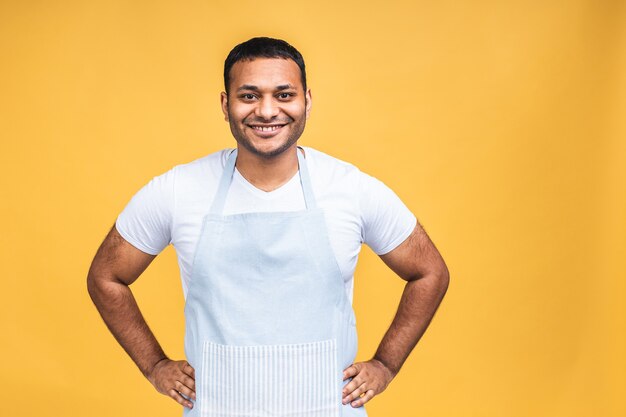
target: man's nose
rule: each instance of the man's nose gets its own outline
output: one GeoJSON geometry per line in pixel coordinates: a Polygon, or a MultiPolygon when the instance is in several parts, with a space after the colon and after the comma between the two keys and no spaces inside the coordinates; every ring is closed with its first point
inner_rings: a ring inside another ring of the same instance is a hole
{"type": "Polygon", "coordinates": [[[261,118],[265,120],[269,120],[273,118],[279,114],[279,110],[278,107],[272,98],[262,98],[259,102],[256,111],[256,115],[261,118]]]}

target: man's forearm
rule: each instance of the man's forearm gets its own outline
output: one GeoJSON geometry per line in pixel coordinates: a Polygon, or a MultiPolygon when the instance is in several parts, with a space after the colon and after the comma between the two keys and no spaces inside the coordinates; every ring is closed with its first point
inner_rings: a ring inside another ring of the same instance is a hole
{"type": "Polygon", "coordinates": [[[141,313],[134,297],[129,287],[123,283],[89,277],[88,282],[89,293],[93,301],[107,326],[118,342],[124,349],[146,377],[147,377],[157,363],[167,357],[146,322],[141,313]]]}
{"type": "Polygon", "coordinates": [[[447,274],[432,274],[407,282],[400,301],[398,309],[392,323],[383,338],[374,356],[375,359],[383,363],[395,376],[399,371],[406,359],[426,330],[445,294],[448,284],[448,278],[447,274]]]}

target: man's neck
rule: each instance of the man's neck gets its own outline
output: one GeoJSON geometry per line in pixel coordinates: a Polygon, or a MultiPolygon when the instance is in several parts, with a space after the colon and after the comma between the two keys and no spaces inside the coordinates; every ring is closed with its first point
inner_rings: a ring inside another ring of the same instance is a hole
{"type": "Polygon", "coordinates": [[[263,158],[248,151],[244,148],[238,145],[238,151],[236,167],[239,172],[246,180],[257,188],[267,192],[272,191],[280,187],[290,180],[298,172],[297,146],[295,145],[279,155],[271,158],[263,158]]]}

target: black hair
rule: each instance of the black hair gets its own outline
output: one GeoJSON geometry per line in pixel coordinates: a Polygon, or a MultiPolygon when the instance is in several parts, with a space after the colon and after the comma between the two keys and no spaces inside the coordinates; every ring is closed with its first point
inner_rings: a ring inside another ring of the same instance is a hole
{"type": "Polygon", "coordinates": [[[231,50],[224,63],[224,78],[225,90],[228,95],[230,76],[230,71],[233,65],[238,61],[253,60],[256,58],[280,58],[293,60],[300,69],[302,86],[306,93],[306,76],[304,59],[298,50],[283,40],[266,37],[255,37],[237,45],[231,50]]]}

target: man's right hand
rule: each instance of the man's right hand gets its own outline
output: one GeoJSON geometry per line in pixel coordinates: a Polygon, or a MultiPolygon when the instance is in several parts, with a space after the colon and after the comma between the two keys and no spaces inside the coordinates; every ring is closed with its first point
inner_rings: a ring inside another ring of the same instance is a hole
{"type": "Polygon", "coordinates": [[[194,403],[183,397],[183,395],[195,401],[196,397],[195,390],[195,370],[186,360],[174,361],[166,358],[159,361],[153,368],[147,378],[159,392],[172,398],[180,404],[191,409],[194,403]]]}
{"type": "Polygon", "coordinates": [[[195,401],[195,372],[187,361],[173,361],[168,359],[143,317],[129,287],[143,272],[156,256],[145,253],[135,247],[125,240],[113,226],[98,250],[88,273],[87,282],[89,294],[106,324],[120,344],[133,360],[141,371],[159,392],[169,396],[185,407],[194,408],[191,400],[195,401]]]}

